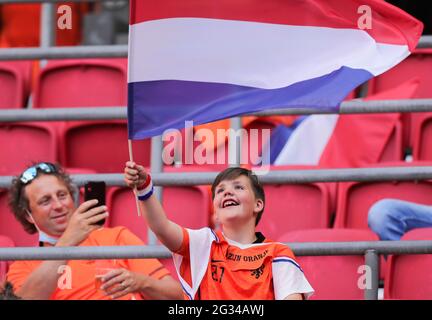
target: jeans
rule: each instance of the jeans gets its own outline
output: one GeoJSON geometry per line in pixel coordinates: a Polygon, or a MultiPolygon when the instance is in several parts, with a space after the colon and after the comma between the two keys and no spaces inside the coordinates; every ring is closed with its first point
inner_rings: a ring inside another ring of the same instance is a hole
{"type": "Polygon", "coordinates": [[[407,232],[413,229],[417,228],[432,227],[432,206],[416,204],[416,203],[393,199],[384,199],[375,203],[370,209],[368,215],[368,223],[370,228],[378,235],[381,240],[398,240],[407,232]]]}

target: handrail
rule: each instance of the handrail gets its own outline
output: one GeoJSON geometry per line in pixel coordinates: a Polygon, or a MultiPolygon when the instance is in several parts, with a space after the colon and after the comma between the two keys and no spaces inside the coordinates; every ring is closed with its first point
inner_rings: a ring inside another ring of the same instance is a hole
{"type": "MultiPolygon", "coordinates": [[[[108,45],[94,46],[88,45],[90,46],[68,46],[45,48],[36,47],[22,48],[4,48],[0,49],[0,61],[5,60],[25,60],[48,59],[67,59],[90,58],[103,58],[128,57],[128,49],[127,45],[108,45]]],[[[432,48],[432,36],[422,36],[418,44],[418,48],[432,48]]]]}
{"type": "MultiPolygon", "coordinates": [[[[274,110],[270,110],[248,114],[258,116],[314,114],[353,114],[376,113],[411,112],[432,112],[432,99],[408,99],[406,100],[388,100],[366,101],[358,100],[342,102],[339,110],[323,110],[307,108],[294,108],[274,110]]],[[[94,120],[102,120],[127,119],[127,111],[126,107],[117,106],[119,107],[90,107],[68,108],[52,108],[30,109],[4,109],[0,110],[0,122],[44,121],[94,120]]]]}
{"type": "MultiPolygon", "coordinates": [[[[415,181],[432,179],[432,166],[416,166],[412,167],[388,167],[366,168],[330,169],[290,170],[272,170],[259,177],[262,184],[274,184],[324,182],[344,182],[357,181],[361,182],[380,181],[415,181]]],[[[208,185],[212,183],[218,172],[165,172],[152,174],[153,183],[157,186],[178,186],[201,185],[208,185]]],[[[84,185],[86,181],[95,180],[102,180],[106,182],[107,186],[125,186],[122,174],[75,174],[71,175],[74,182],[79,186],[84,185]]],[[[0,176],[0,188],[8,188],[12,180],[13,176],[0,176]]]]}
{"type": "Polygon", "coordinates": [[[27,48],[4,48],[0,49],[0,61],[5,60],[26,60],[49,59],[68,59],[91,58],[123,58],[127,57],[127,45],[102,45],[98,46],[92,45],[87,46],[68,46],[44,48],[37,47],[27,48]]]}
{"type": "MultiPolygon", "coordinates": [[[[379,264],[379,254],[432,254],[432,241],[420,240],[417,241],[373,241],[351,242],[320,242],[298,243],[285,243],[292,249],[296,256],[318,256],[351,255],[364,255],[365,265],[370,268],[371,276],[371,287],[365,287],[364,292],[364,296],[365,300],[378,300],[379,264]]],[[[134,259],[157,258],[170,258],[171,254],[166,247],[159,245],[154,245],[150,246],[109,246],[67,247],[28,247],[0,248],[0,260],[12,261],[21,260],[82,260],[105,259],[134,259]]]]}
{"type": "MultiPolygon", "coordinates": [[[[161,245],[152,245],[150,246],[96,246],[74,247],[24,247],[0,248],[0,260],[64,260],[112,259],[116,258],[123,259],[166,258],[172,257],[170,251],[165,247],[161,245]]],[[[432,241],[426,240],[416,240],[414,241],[371,241],[349,242],[316,242],[294,243],[286,243],[293,251],[296,256],[328,256],[351,255],[362,255],[368,250],[374,250],[379,254],[432,254],[432,241]]]]}

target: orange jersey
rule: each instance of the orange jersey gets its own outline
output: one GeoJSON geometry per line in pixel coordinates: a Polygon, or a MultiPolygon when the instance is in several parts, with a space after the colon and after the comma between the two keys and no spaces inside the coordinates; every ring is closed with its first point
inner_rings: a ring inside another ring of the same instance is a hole
{"type": "Polygon", "coordinates": [[[264,300],[283,299],[289,295],[296,293],[303,294],[307,297],[313,293],[313,289],[307,281],[290,248],[281,243],[273,242],[264,238],[260,233],[257,234],[258,240],[252,244],[244,245],[225,238],[222,232],[215,232],[207,227],[197,230],[183,229],[183,241],[181,247],[174,255],[174,262],[186,297],[190,299],[215,300],[236,300],[249,299],[264,300]]]}
{"type": "MultiPolygon", "coordinates": [[[[65,288],[61,289],[57,287],[49,299],[58,300],[109,300],[111,297],[104,295],[103,291],[95,289],[95,269],[96,265],[95,260],[70,260],[67,264],[71,273],[71,288],[65,288]]],[[[114,228],[105,228],[94,231],[89,235],[87,239],[80,244],[80,246],[99,246],[144,245],[142,241],[127,229],[123,227],[118,227],[114,228]]],[[[123,268],[136,272],[149,275],[157,279],[160,279],[170,274],[169,272],[157,259],[119,259],[116,262],[116,267],[123,268]]],[[[43,261],[16,261],[11,266],[8,273],[7,278],[13,285],[15,291],[21,288],[27,278],[43,261]]],[[[140,294],[129,294],[119,298],[120,300],[143,299],[140,294]]]]}

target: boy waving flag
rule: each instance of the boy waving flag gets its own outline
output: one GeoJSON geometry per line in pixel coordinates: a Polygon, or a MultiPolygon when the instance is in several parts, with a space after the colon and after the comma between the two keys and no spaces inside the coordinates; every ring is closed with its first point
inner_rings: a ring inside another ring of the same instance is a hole
{"type": "Polygon", "coordinates": [[[129,139],[141,139],[161,134],[167,129],[179,129],[185,127],[185,121],[193,121],[195,125],[201,124],[248,113],[281,108],[314,108],[324,110],[336,110],[347,94],[359,85],[393,67],[405,58],[415,49],[423,28],[422,23],[401,10],[381,0],[205,0],[167,0],[153,1],[131,0],[129,55],[128,104],[129,139]]]}
{"type": "Polygon", "coordinates": [[[294,254],[288,246],[268,239],[261,233],[256,231],[256,226],[260,221],[265,208],[265,192],[256,175],[250,170],[238,167],[229,168],[219,173],[212,185],[213,210],[217,221],[221,227],[219,231],[205,228],[195,230],[182,227],[169,219],[160,203],[153,194],[153,184],[150,176],[142,166],[130,161],[125,164],[124,179],[127,185],[138,190],[137,198],[149,226],[158,238],[173,254],[174,263],[186,299],[195,300],[297,300],[308,299],[314,291],[296,260],[294,254]]]}

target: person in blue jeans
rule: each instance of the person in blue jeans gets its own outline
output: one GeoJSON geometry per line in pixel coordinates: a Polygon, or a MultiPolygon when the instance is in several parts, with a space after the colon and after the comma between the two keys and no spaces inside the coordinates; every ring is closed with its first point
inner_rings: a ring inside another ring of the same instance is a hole
{"type": "Polygon", "coordinates": [[[413,229],[418,228],[432,227],[432,206],[419,204],[411,202],[394,199],[384,199],[377,202],[369,209],[368,216],[368,226],[378,235],[381,240],[399,240],[407,232],[413,229]]]}

